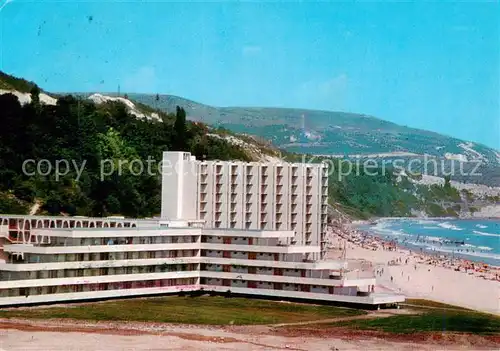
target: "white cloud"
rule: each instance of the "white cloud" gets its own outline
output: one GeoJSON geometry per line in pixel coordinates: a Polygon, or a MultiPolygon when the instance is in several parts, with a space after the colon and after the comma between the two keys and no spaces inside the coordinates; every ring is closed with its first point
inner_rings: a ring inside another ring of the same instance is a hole
{"type": "Polygon", "coordinates": [[[242,49],[242,53],[244,56],[255,55],[256,55],[262,52],[262,48],[259,46],[244,46],[242,49]]]}
{"type": "Polygon", "coordinates": [[[125,77],[121,87],[123,92],[145,92],[154,92],[156,88],[156,75],[154,67],[148,66],[143,66],[136,71],[125,77]]]}

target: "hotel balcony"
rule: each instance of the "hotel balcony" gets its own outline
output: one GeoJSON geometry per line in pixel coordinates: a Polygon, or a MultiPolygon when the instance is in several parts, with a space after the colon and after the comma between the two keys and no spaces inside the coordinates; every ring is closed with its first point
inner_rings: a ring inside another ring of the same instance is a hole
{"type": "Polygon", "coordinates": [[[208,181],[208,175],[206,174],[201,174],[200,177],[200,184],[202,185],[206,185],[208,181]]]}
{"type": "Polygon", "coordinates": [[[215,179],[215,183],[217,184],[221,184],[222,182],[222,175],[216,175],[215,179]]]}
{"type": "Polygon", "coordinates": [[[277,194],[282,194],[283,190],[283,185],[278,184],[276,187],[276,190],[277,194]]]}
{"type": "Polygon", "coordinates": [[[282,204],[283,199],[283,195],[278,194],[276,197],[276,204],[282,204]]]}

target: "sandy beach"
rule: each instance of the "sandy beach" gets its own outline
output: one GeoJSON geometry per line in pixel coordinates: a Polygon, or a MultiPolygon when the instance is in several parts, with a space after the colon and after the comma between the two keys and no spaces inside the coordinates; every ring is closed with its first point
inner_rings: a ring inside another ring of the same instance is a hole
{"type": "Polygon", "coordinates": [[[391,291],[403,293],[409,298],[423,298],[500,315],[500,268],[490,266],[486,267],[469,261],[442,256],[432,256],[418,252],[414,252],[385,242],[375,237],[368,236],[351,228],[334,229],[334,233],[330,234],[331,248],[329,254],[330,258],[340,257],[345,244],[346,249],[346,257],[354,266],[358,260],[366,261],[364,270],[373,271],[377,279],[376,291],[383,292],[391,291]]]}

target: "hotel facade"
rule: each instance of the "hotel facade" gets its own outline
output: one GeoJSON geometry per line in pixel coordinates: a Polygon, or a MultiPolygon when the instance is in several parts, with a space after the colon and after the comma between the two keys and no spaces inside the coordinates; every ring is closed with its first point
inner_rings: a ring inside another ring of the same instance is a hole
{"type": "Polygon", "coordinates": [[[190,292],[230,293],[275,298],[327,301],[368,305],[392,305],[404,301],[404,296],[374,292],[375,276],[351,270],[345,260],[331,261],[324,260],[326,249],[325,237],[328,171],[324,164],[259,163],[199,161],[185,152],[164,152],[163,161],[161,218],[152,219],[57,217],[0,215],[0,306],[5,306],[190,292]]]}

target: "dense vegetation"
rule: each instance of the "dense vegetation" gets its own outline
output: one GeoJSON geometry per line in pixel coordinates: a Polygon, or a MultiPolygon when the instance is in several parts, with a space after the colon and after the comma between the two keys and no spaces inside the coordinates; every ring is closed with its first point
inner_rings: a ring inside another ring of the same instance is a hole
{"type": "MultiPolygon", "coordinates": [[[[237,135],[223,127],[211,128],[201,123],[186,121],[186,109],[206,113],[208,121],[219,111],[215,108],[195,109],[199,104],[169,96],[156,96],[135,105],[145,114],[158,113],[162,121],[141,119],[129,113],[123,103],[113,102],[97,105],[81,96],[60,96],[56,106],[41,105],[38,96],[40,90],[35,84],[0,72],[0,88],[31,92],[32,102],[22,107],[14,95],[8,94],[0,95],[0,116],[3,126],[0,130],[0,213],[26,213],[34,203],[39,203],[43,213],[104,216],[114,214],[137,217],[156,215],[160,207],[160,183],[158,167],[162,152],[168,150],[187,150],[200,159],[231,159],[248,160],[259,155],[251,150],[244,150],[220,138],[210,137],[208,133],[236,137],[255,146],[260,154],[275,155],[280,154],[266,139],[244,135],[237,135]],[[175,101],[185,102],[186,106],[171,108],[175,101]],[[167,106],[172,113],[159,112],[156,108],[167,106]],[[64,175],[56,176],[54,168],[57,164],[64,175]],[[45,161],[37,171],[35,166],[41,159],[45,161]],[[46,168],[52,166],[51,172],[46,168]]],[[[296,162],[321,162],[327,160],[331,168],[329,193],[330,202],[349,215],[360,218],[395,216],[410,216],[420,210],[432,216],[457,216],[461,209],[461,195],[450,184],[426,186],[414,184],[409,176],[400,176],[391,166],[369,170],[361,163],[344,158],[324,158],[283,152],[285,159],[296,162]]],[[[469,211],[475,211],[473,195],[467,192],[461,194],[470,204],[469,211]]],[[[363,117],[361,126],[372,123],[375,118],[363,117]]],[[[265,110],[247,109],[249,113],[260,115],[265,110]]],[[[265,109],[271,113],[280,113],[281,109],[265,109]]],[[[132,98],[141,97],[132,94],[132,98]]]]}
{"type": "Polygon", "coordinates": [[[31,91],[32,88],[36,87],[36,84],[21,78],[14,77],[5,73],[0,70],[0,89],[11,90],[16,90],[23,93],[27,93],[31,91]]]}
{"type": "Polygon", "coordinates": [[[405,217],[415,215],[415,211],[423,211],[430,216],[459,216],[461,199],[460,193],[450,185],[450,180],[448,176],[444,185],[421,185],[411,182],[412,178],[418,178],[418,175],[400,175],[390,164],[386,167],[371,167],[368,163],[352,161],[348,159],[310,156],[303,156],[287,153],[284,158],[293,162],[326,162],[330,168],[329,187],[330,202],[337,206],[339,210],[353,217],[366,219],[374,216],[383,217],[405,217]]]}
{"type": "Polygon", "coordinates": [[[160,207],[160,173],[157,168],[163,151],[170,150],[189,151],[199,159],[232,159],[249,160],[247,154],[241,149],[222,140],[206,136],[208,129],[205,125],[186,121],[186,112],[178,107],[175,114],[160,114],[162,121],[140,120],[128,113],[126,108],[122,103],[112,102],[98,105],[83,99],[70,96],[60,97],[55,107],[41,104],[38,97],[39,90],[36,86],[31,88],[32,103],[22,106],[13,94],[0,95],[0,113],[2,124],[0,131],[0,213],[26,213],[29,206],[37,201],[41,203],[42,211],[52,214],[66,213],[72,215],[104,216],[114,214],[143,217],[158,214],[160,207]],[[59,165],[61,176],[55,174],[55,165],[59,165]]]}

